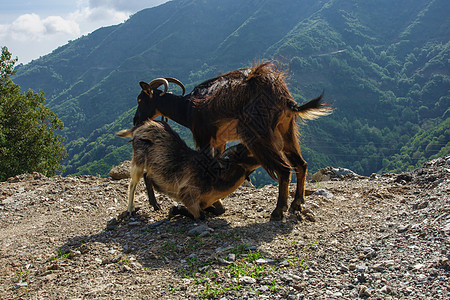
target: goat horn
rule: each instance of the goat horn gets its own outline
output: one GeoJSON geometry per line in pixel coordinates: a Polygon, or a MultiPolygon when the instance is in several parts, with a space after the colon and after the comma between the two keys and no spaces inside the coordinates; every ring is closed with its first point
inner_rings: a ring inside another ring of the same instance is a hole
{"type": "Polygon", "coordinates": [[[162,85],[164,85],[164,91],[159,95],[162,96],[167,92],[168,88],[168,81],[164,78],[159,78],[152,80],[149,84],[150,88],[155,89],[162,85]]]}
{"type": "Polygon", "coordinates": [[[177,84],[178,85],[182,88],[183,91],[182,96],[184,96],[185,92],[185,88],[181,81],[177,80],[179,79],[173,78],[165,78],[168,82],[177,84]]]}

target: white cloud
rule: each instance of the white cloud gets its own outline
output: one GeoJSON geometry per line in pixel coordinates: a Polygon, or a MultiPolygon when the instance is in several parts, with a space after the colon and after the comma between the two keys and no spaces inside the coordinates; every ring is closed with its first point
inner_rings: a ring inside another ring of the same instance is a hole
{"type": "Polygon", "coordinates": [[[84,7],[84,8],[79,9],[74,12],[69,14],[68,18],[79,24],[82,34],[90,32],[98,28],[103,26],[107,26],[120,23],[124,21],[128,18],[130,14],[110,9],[97,7],[97,8],[84,7]]]}
{"type": "Polygon", "coordinates": [[[0,25],[0,37],[7,39],[10,39],[18,41],[26,41],[28,40],[39,41],[44,39],[50,35],[61,34],[66,34],[72,36],[76,36],[80,34],[80,29],[78,24],[71,20],[66,20],[59,16],[52,16],[42,19],[36,14],[25,14],[20,16],[9,25],[0,25]]]}
{"type": "Polygon", "coordinates": [[[99,7],[103,7],[113,9],[119,11],[133,13],[144,8],[151,7],[167,2],[167,0],[89,0],[89,7],[94,8],[99,7]]]}
{"type": "Polygon", "coordinates": [[[69,6],[59,0],[43,0],[39,6],[31,6],[27,4],[13,2],[24,7],[23,12],[30,10],[39,13],[23,13],[14,19],[8,12],[0,12],[0,46],[7,46],[10,50],[13,56],[18,56],[20,62],[26,63],[33,59],[48,53],[71,40],[75,39],[82,35],[87,34],[101,27],[118,24],[128,19],[131,14],[145,8],[152,7],[168,1],[166,0],[77,0],[69,6]],[[54,13],[56,7],[60,10],[54,13]],[[2,20],[9,22],[1,24],[2,20]]]}

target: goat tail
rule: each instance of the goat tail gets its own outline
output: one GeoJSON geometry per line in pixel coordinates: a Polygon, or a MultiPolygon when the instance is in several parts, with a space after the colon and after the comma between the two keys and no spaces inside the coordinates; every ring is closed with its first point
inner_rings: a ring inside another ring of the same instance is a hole
{"type": "Polygon", "coordinates": [[[324,93],[322,92],[320,96],[302,105],[300,105],[293,101],[288,102],[288,108],[292,111],[296,113],[303,119],[307,119],[311,120],[319,118],[319,117],[328,115],[333,112],[333,108],[327,103],[323,103],[322,100],[324,93]]]}
{"type": "Polygon", "coordinates": [[[124,129],[126,130],[122,130],[116,133],[116,135],[123,138],[127,137],[131,137],[132,139],[133,135],[133,130],[131,129],[124,129]]]}

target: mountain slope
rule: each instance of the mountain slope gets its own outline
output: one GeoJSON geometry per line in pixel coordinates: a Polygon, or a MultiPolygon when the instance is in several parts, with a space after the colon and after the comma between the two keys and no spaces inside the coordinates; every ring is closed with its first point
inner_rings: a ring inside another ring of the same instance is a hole
{"type": "MultiPolygon", "coordinates": [[[[195,85],[220,73],[251,64],[256,59],[277,59],[289,74],[288,80],[289,88],[300,103],[316,96],[322,91],[337,109],[333,115],[309,123],[302,128],[302,144],[307,161],[314,161],[310,166],[311,171],[330,164],[345,166],[363,174],[368,174],[384,169],[383,161],[396,160],[401,148],[414,139],[414,135],[431,123],[438,128],[449,117],[443,113],[450,107],[449,52],[450,24],[446,13],[450,8],[447,0],[360,1],[352,0],[333,1],[291,0],[240,1],[234,0],[175,0],[157,7],[140,11],[122,24],[101,29],[57,49],[50,54],[19,68],[14,80],[25,89],[43,89],[48,99],[48,104],[64,122],[69,157],[66,163],[68,173],[83,173],[106,174],[110,166],[129,156],[132,149],[113,135],[115,131],[131,126],[137,95],[140,90],[138,82],[164,76],[176,77],[186,84],[188,91],[195,85]]],[[[190,141],[190,133],[176,125],[178,131],[190,141]]],[[[427,157],[411,161],[411,166],[427,157]]]]}

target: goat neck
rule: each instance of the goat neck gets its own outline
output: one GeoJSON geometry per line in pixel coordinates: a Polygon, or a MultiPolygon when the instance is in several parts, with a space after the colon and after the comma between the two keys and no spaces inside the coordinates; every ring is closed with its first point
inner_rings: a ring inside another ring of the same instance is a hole
{"type": "Polygon", "coordinates": [[[187,96],[181,96],[167,93],[163,96],[156,99],[156,105],[157,109],[161,115],[170,119],[180,124],[181,125],[191,129],[192,127],[192,117],[193,103],[189,100],[187,96]]]}

